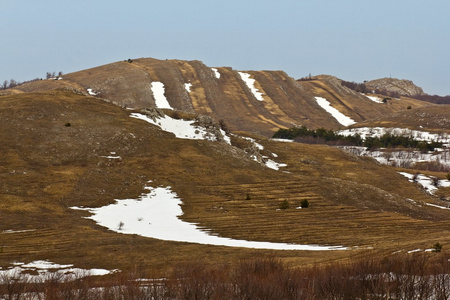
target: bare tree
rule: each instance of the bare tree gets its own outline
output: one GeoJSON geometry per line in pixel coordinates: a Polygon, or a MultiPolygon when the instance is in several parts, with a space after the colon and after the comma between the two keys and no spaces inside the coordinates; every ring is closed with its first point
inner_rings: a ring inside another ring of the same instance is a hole
{"type": "Polygon", "coordinates": [[[9,88],[12,88],[18,85],[18,82],[16,80],[12,79],[10,79],[9,84],[9,88]]]}

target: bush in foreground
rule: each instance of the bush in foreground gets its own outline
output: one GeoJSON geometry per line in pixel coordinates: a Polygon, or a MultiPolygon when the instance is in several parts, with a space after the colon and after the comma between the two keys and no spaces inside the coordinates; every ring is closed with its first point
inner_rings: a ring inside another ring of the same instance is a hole
{"type": "Polygon", "coordinates": [[[271,257],[265,257],[242,261],[235,265],[208,266],[201,262],[180,264],[174,267],[167,278],[147,280],[145,275],[138,272],[120,273],[98,279],[80,276],[68,279],[57,275],[44,278],[40,281],[30,281],[25,278],[11,278],[4,276],[0,278],[0,299],[123,299],[260,299],[296,299],[300,300],[321,299],[450,299],[450,256],[442,253],[418,253],[399,256],[391,256],[381,259],[371,257],[346,263],[336,263],[325,266],[316,266],[300,268],[289,268],[278,259],[271,257]]]}

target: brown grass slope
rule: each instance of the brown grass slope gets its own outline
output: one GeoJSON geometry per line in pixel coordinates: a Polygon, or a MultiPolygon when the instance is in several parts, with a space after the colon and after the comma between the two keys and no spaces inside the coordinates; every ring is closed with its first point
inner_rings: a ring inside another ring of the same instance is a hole
{"type": "Polygon", "coordinates": [[[410,109],[403,111],[389,114],[385,116],[373,119],[359,123],[352,127],[392,127],[407,128],[415,130],[432,132],[437,133],[450,133],[450,105],[440,104],[442,105],[428,105],[423,107],[410,109]]]}
{"type": "Polygon", "coordinates": [[[66,91],[54,90],[45,92],[0,96],[0,266],[7,266],[16,261],[26,262],[37,259],[47,259],[60,263],[70,263],[83,268],[131,269],[136,266],[161,274],[178,262],[203,259],[205,263],[234,262],[243,258],[265,255],[276,255],[292,265],[331,261],[369,253],[368,247],[374,247],[375,253],[391,253],[395,251],[429,247],[435,242],[450,243],[448,212],[427,206],[426,202],[439,203],[402,177],[393,169],[382,167],[370,160],[355,158],[331,147],[272,142],[262,138],[266,150],[278,154],[277,160],[288,164],[287,173],[268,169],[247,158],[244,150],[222,143],[179,139],[143,121],[129,117],[130,111],[98,99],[66,91]],[[277,242],[355,246],[354,250],[322,252],[254,250],[163,241],[112,232],[84,218],[88,213],[69,209],[73,206],[99,207],[117,199],[134,198],[141,194],[148,183],[154,186],[170,186],[183,200],[184,220],[196,223],[222,236],[239,239],[277,242]],[[308,209],[296,209],[305,198],[311,203],[308,209]],[[290,209],[277,210],[283,200],[290,202],[290,209]],[[112,151],[121,156],[120,161],[106,158],[112,151]]]}
{"type": "Polygon", "coordinates": [[[340,85],[340,80],[331,76],[319,76],[310,81],[297,81],[281,71],[247,71],[255,81],[255,86],[263,95],[264,101],[258,101],[237,72],[230,68],[222,67],[217,69],[221,75],[219,79],[215,77],[213,70],[199,61],[161,60],[149,58],[141,58],[129,62],[123,61],[64,75],[62,80],[45,80],[33,82],[18,87],[13,91],[31,92],[48,90],[65,87],[87,94],[87,89],[92,89],[100,97],[120,106],[137,108],[148,107],[155,107],[155,100],[151,90],[151,83],[157,81],[164,83],[166,97],[173,109],[194,113],[206,114],[225,122],[231,130],[253,132],[270,136],[279,128],[291,127],[301,125],[313,128],[325,127],[331,129],[343,128],[341,124],[317,104],[314,97],[318,96],[326,98],[339,111],[359,122],[379,117],[396,112],[405,110],[409,106],[414,108],[427,105],[423,102],[410,99],[399,102],[391,101],[387,105],[375,103],[364,96],[340,85]],[[184,83],[192,83],[191,93],[185,89],[184,83]]]}

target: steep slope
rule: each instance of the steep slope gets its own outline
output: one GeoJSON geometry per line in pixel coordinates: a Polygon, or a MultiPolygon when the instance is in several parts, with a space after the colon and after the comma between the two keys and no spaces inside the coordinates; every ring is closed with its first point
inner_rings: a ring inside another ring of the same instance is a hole
{"type": "Polygon", "coordinates": [[[209,263],[238,260],[247,257],[275,254],[294,265],[327,261],[368,254],[366,247],[373,247],[376,253],[411,250],[428,247],[437,241],[449,243],[448,210],[425,205],[441,203],[398,174],[397,170],[381,166],[371,160],[357,158],[331,147],[277,142],[254,136],[263,147],[260,153],[288,165],[279,171],[265,167],[253,160],[246,151],[253,146],[248,139],[232,136],[232,146],[224,142],[181,139],[145,121],[131,117],[131,111],[93,97],[60,90],[0,96],[0,214],[2,218],[0,229],[0,266],[8,266],[13,262],[46,259],[83,268],[130,269],[136,266],[162,274],[177,262],[202,259],[209,263]],[[137,198],[148,187],[169,187],[182,199],[183,219],[224,237],[247,240],[304,244],[314,244],[356,247],[343,251],[316,252],[259,250],[205,245],[167,241],[113,232],[86,218],[90,214],[70,207],[100,207],[120,199],[137,198]],[[303,200],[309,200],[310,208],[296,209],[303,200]],[[291,204],[289,209],[279,210],[280,205],[285,199],[291,204]]]}
{"type": "Polygon", "coordinates": [[[158,107],[158,97],[152,87],[154,82],[162,83],[164,96],[171,107],[176,110],[209,115],[218,120],[223,120],[231,130],[253,132],[270,136],[279,128],[304,125],[310,128],[324,127],[331,129],[343,128],[343,125],[318,104],[315,97],[320,97],[329,102],[331,106],[356,122],[360,122],[395,112],[405,110],[408,106],[419,107],[427,104],[421,101],[411,100],[396,102],[392,101],[386,105],[375,103],[365,96],[341,86],[338,79],[330,76],[318,76],[309,81],[297,81],[281,71],[251,71],[239,72],[227,67],[211,68],[198,61],[160,60],[144,58],[119,62],[73,73],[64,75],[62,80],[46,80],[33,82],[19,86],[14,91],[30,92],[64,88],[87,94],[89,93],[123,107],[139,108],[148,107],[158,107]]]}

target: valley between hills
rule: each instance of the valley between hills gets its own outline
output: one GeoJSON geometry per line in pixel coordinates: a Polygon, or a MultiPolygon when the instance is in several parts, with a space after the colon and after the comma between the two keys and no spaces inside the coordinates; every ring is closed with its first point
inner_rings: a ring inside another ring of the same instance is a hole
{"type": "Polygon", "coordinates": [[[94,269],[130,271],[138,267],[156,277],[162,276],[180,263],[201,261],[204,265],[233,264],[253,257],[275,257],[292,267],[324,265],[367,257],[383,257],[398,253],[406,255],[413,252],[431,253],[436,242],[443,246],[442,251],[447,253],[450,242],[450,187],[447,176],[450,171],[450,110],[448,105],[425,102],[408,95],[389,97],[375,93],[364,94],[344,86],[337,77],[323,75],[297,80],[280,71],[236,71],[229,67],[209,67],[198,61],[162,60],[143,58],[117,62],[49,79],[29,82],[0,92],[0,272],[36,261],[46,261],[88,270],[94,269]],[[419,131],[424,142],[441,141],[440,147],[417,160],[412,149],[376,149],[378,156],[348,150],[313,139],[290,141],[271,138],[277,131],[301,126],[314,130],[323,128],[337,132],[353,130],[370,137],[378,127],[389,133],[397,128],[409,135],[411,131],[419,131]],[[397,150],[410,155],[408,164],[395,159],[397,150]],[[156,200],[146,207],[132,205],[143,204],[146,199],[156,200]],[[195,235],[201,232],[201,239],[190,238],[187,228],[195,235]]]}

